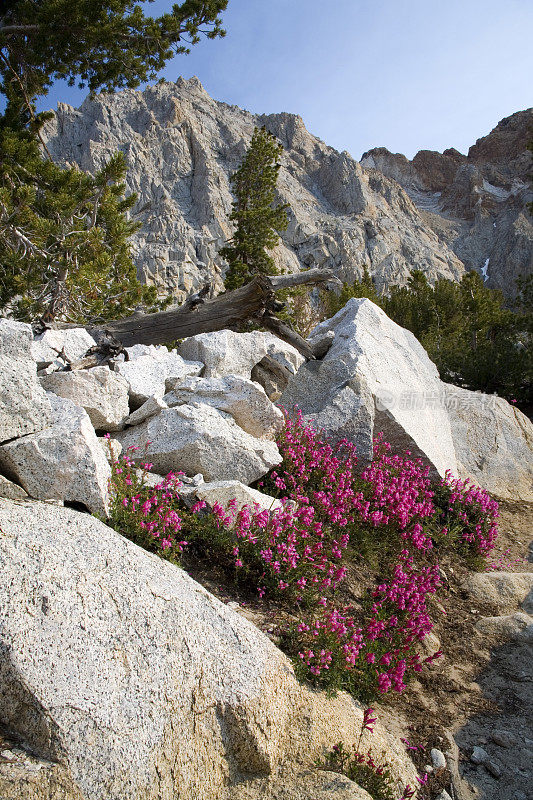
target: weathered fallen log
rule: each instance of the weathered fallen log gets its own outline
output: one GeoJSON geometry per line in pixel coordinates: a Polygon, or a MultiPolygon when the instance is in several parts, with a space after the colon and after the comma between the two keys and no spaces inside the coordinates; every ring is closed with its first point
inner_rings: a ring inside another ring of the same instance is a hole
{"type": "MultiPolygon", "coordinates": [[[[121,320],[106,322],[100,325],[87,325],[86,329],[97,341],[103,337],[114,339],[124,347],[140,344],[164,344],[179,339],[184,339],[198,334],[226,329],[241,330],[247,321],[255,321],[294,347],[308,359],[315,358],[314,352],[307,342],[292,329],[276,317],[273,312],[276,291],[298,285],[314,285],[340,282],[330,270],[312,269],[301,273],[269,277],[260,275],[244,286],[200,303],[192,309],[187,303],[175,308],[150,314],[136,314],[121,320]]],[[[72,364],[71,368],[86,368],[88,364],[84,358],[84,364],[72,364]]],[[[59,323],[55,327],[65,328],[75,326],[59,323]]]]}

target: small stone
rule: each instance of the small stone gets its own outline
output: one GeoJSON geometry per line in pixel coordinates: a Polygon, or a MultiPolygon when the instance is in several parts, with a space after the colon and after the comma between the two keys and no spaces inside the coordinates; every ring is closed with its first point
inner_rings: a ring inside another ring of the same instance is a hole
{"type": "Polygon", "coordinates": [[[497,730],[492,732],[491,739],[493,742],[501,747],[508,748],[516,746],[518,744],[518,740],[516,736],[512,733],[507,731],[497,730]]]}
{"type": "Polygon", "coordinates": [[[17,756],[10,750],[7,750],[7,749],[0,752],[0,757],[10,761],[16,760],[17,756]]]}
{"type": "Polygon", "coordinates": [[[487,761],[485,764],[487,771],[494,777],[498,779],[502,776],[502,770],[500,766],[496,762],[492,761],[487,761]]]}
{"type": "Polygon", "coordinates": [[[430,774],[434,771],[434,767],[430,765],[425,765],[424,770],[426,773],[430,774]]]}
{"type": "Polygon", "coordinates": [[[434,768],[438,770],[439,769],[446,769],[446,760],[444,754],[438,749],[432,748],[430,752],[432,763],[434,768]]]}
{"type": "Polygon", "coordinates": [[[488,761],[489,757],[488,753],[482,748],[478,746],[475,746],[470,759],[472,763],[477,764],[482,764],[488,761]]]}
{"type": "Polygon", "coordinates": [[[452,800],[452,799],[449,794],[444,788],[435,800],[452,800]]]}

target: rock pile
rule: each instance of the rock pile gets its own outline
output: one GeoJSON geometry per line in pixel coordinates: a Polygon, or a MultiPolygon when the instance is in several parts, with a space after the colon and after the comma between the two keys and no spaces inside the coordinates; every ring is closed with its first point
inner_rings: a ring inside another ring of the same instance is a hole
{"type": "Polygon", "coordinates": [[[205,481],[237,480],[244,484],[253,483],[281,461],[276,442],[284,417],[274,398],[289,411],[296,405],[307,419],[337,441],[345,438],[356,443],[361,466],[371,461],[374,435],[381,433],[394,449],[422,459],[435,477],[450,472],[471,480],[500,497],[533,500],[533,469],[530,456],[533,445],[533,427],[528,419],[504,400],[442,384],[433,363],[414,336],[391,321],[384,312],[367,299],[353,299],[331,319],[315,327],[309,342],[328,342],[324,358],[307,364],[297,351],[271,334],[223,331],[190,337],[172,351],[163,346],[134,345],[109,366],[69,370],[64,367],[80,358],[95,341],[82,329],[48,331],[33,340],[30,326],[8,320],[0,320],[0,495],[12,497],[25,493],[37,499],[79,503],[95,514],[107,514],[109,468],[101,436],[110,431],[117,446],[131,449],[135,461],[149,461],[157,474],[180,471],[190,475],[201,474],[205,481]],[[279,366],[279,383],[272,392],[271,375],[262,365],[266,361],[279,366]]]}

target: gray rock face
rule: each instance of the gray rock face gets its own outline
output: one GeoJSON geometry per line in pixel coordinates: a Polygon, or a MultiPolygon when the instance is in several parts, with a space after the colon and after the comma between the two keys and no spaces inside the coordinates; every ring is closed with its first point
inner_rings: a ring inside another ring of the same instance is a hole
{"type": "Polygon", "coordinates": [[[458,278],[465,269],[457,257],[422,220],[420,213],[399,185],[375,171],[364,170],[347,152],[339,153],[309,133],[300,117],[287,113],[258,116],[210,98],[197,79],[154,85],[143,92],[128,90],[85,100],[79,111],[61,103],[53,120],[47,123],[44,135],[54,158],[78,164],[92,173],[114,152],[121,150],[128,160],[127,190],[139,193],[136,218],[142,225],[133,238],[135,258],[142,278],[172,292],[179,301],[208,282],[221,289],[225,265],[216,253],[233,232],[227,220],[232,202],[229,179],[240,163],[256,126],[264,126],[279,138],[284,148],[278,183],[279,200],[291,205],[290,223],[273,255],[281,272],[316,266],[332,268],[342,280],[354,280],[366,266],[379,284],[403,282],[414,267],[423,270],[431,281],[441,276],[458,278]]]}
{"type": "MultiPolygon", "coordinates": [[[[313,762],[340,740],[350,747],[361,724],[363,709],[343,692],[333,699],[298,685],[289,662],[253,624],[214,598],[180,569],[144,551],[88,515],[39,503],[18,504],[0,499],[0,562],[3,578],[0,588],[0,712],[3,724],[29,744],[45,775],[54,761],[65,792],[55,794],[51,784],[41,797],[65,800],[175,800],[177,791],[181,800],[244,800],[316,797],[325,800],[362,800],[368,795],[346,780],[312,770],[313,762]]],[[[378,725],[371,740],[376,753],[389,763],[398,788],[415,782],[416,771],[399,743],[378,725]]],[[[41,798],[37,780],[34,794],[12,793],[7,785],[6,798],[41,798]]]]}
{"type": "Polygon", "coordinates": [[[32,331],[29,325],[6,319],[0,319],[0,442],[41,430],[51,423],[52,416],[49,402],[44,391],[37,380],[37,368],[31,354],[32,331]]]}
{"type": "Polygon", "coordinates": [[[467,577],[464,583],[464,587],[476,604],[490,605],[493,612],[501,614],[509,613],[522,605],[526,612],[533,613],[533,572],[516,573],[495,571],[487,573],[473,573],[467,577]]]}
{"type": "Polygon", "coordinates": [[[63,372],[55,372],[40,378],[40,382],[44,389],[73,402],[86,410],[93,426],[97,430],[110,431],[119,430],[129,413],[128,394],[128,382],[122,377],[104,366],[89,369],[63,372]]]}
{"type": "Polygon", "coordinates": [[[164,410],[139,425],[117,434],[117,438],[125,449],[132,445],[140,448],[133,456],[139,460],[149,460],[157,473],[166,474],[171,471],[182,471],[190,475],[201,473],[207,481],[225,480],[229,476],[246,484],[253,482],[283,460],[274,441],[255,438],[241,429],[230,415],[202,403],[193,403],[164,410]]]}
{"type": "Polygon", "coordinates": [[[527,150],[533,118],[533,108],[516,113],[500,121],[494,130],[471,147],[467,157],[452,148],[443,152],[421,151],[410,161],[400,154],[393,154],[384,148],[376,148],[363,155],[361,163],[368,169],[374,169],[399,183],[417,206],[426,225],[432,228],[442,242],[452,249],[467,269],[485,272],[488,285],[510,295],[515,294],[515,278],[533,273],[533,223],[525,205],[533,199],[528,175],[531,170],[531,155],[527,150]]]}
{"type": "Polygon", "coordinates": [[[271,334],[258,331],[247,333],[239,333],[229,330],[200,334],[185,340],[176,348],[182,357],[191,361],[201,361],[205,366],[203,376],[207,378],[234,375],[250,379],[252,368],[268,354],[291,373],[295,373],[305,359],[295,348],[271,334]]]}
{"type": "Polygon", "coordinates": [[[477,392],[473,392],[443,383],[444,393],[458,462],[459,476],[469,478],[486,490],[500,497],[511,499],[533,500],[533,425],[525,415],[502,398],[477,392]]]}
{"type": "Polygon", "coordinates": [[[172,392],[165,395],[164,400],[169,407],[190,403],[204,403],[231,415],[239,427],[256,438],[274,439],[283,427],[284,419],[282,412],[271,403],[262,387],[251,381],[234,375],[221,378],[188,378],[176,385],[172,392]]]}
{"type": "Polygon", "coordinates": [[[0,497],[11,499],[23,499],[28,497],[27,492],[20,486],[14,483],[0,474],[0,497]]]}
{"type": "Polygon", "coordinates": [[[153,397],[161,399],[166,391],[167,382],[174,381],[193,375],[199,375],[203,368],[203,363],[186,361],[174,351],[169,352],[166,347],[157,346],[136,345],[127,349],[130,360],[116,363],[115,370],[126,380],[129,387],[129,394],[132,405],[137,408],[153,397]]]}
{"type": "Polygon", "coordinates": [[[299,400],[304,403],[303,414],[316,414],[333,420],[337,431],[348,433],[352,421],[351,410],[364,436],[362,454],[368,451],[368,438],[380,431],[397,452],[409,451],[429,465],[433,473],[443,476],[446,470],[456,471],[456,462],[449,421],[442,399],[441,383],[435,366],[413,334],[391,321],[381,309],[367,299],[351,299],[341,311],[315,328],[309,339],[321,337],[328,331],[334,331],[333,343],[317,370],[319,385],[314,391],[311,376],[313,367],[305,366],[291,381],[281,399],[282,403],[299,400]],[[321,398],[329,383],[330,389],[325,409],[314,407],[312,403],[322,404],[321,398]],[[303,390],[298,393],[298,379],[303,373],[303,390]],[[373,430],[371,397],[375,402],[373,430]],[[305,404],[306,394],[312,400],[305,404]]]}
{"type": "Polygon", "coordinates": [[[13,477],[19,482],[30,496],[39,499],[51,499],[83,503],[92,513],[107,514],[108,506],[108,481],[112,472],[86,412],[71,401],[48,394],[55,421],[51,426],[39,432],[25,436],[0,446],[0,470],[13,477]]]}
{"type": "Polygon", "coordinates": [[[359,463],[363,465],[372,461],[373,449],[372,441],[375,412],[374,399],[365,381],[356,376],[350,365],[339,359],[310,362],[303,365],[295,376],[291,378],[279,401],[280,405],[290,412],[296,408],[301,410],[306,421],[318,430],[323,430],[327,437],[335,442],[346,439],[356,444],[359,463]]]}

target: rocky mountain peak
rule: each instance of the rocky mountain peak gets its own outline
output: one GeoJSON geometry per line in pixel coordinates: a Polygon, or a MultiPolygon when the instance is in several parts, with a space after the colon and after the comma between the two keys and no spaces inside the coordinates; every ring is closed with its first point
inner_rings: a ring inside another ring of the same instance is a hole
{"type": "Polygon", "coordinates": [[[301,117],[288,113],[257,115],[210,98],[197,78],[178,79],[176,83],[159,83],[142,91],[130,90],[87,98],[78,110],[62,103],[44,131],[49,149],[57,160],[76,164],[92,173],[117,149],[124,153],[129,166],[126,189],[139,195],[134,214],[141,225],[132,242],[140,276],[181,299],[209,282],[221,290],[225,264],[216,254],[233,232],[227,218],[231,210],[230,175],[236,170],[248,146],[255,126],[264,126],[278,137],[284,147],[278,183],[279,200],[290,204],[290,221],[274,256],[278,269],[291,272],[311,267],[330,267],[343,280],[355,280],[366,266],[379,285],[404,282],[413,268],[422,269],[431,281],[441,277],[459,278],[465,269],[457,257],[422,220],[419,212],[400,186],[381,173],[369,172],[346,152],[340,153],[308,132],[301,117]]]}
{"type": "Polygon", "coordinates": [[[506,294],[514,294],[516,278],[532,273],[533,267],[533,224],[526,205],[533,197],[530,185],[531,153],[526,149],[533,127],[533,109],[526,109],[503,119],[488,135],[477,140],[466,156],[451,147],[443,152],[420,150],[410,162],[404,155],[391,153],[385,148],[374,148],[363,155],[361,163],[368,168],[376,169],[402,186],[418,208],[426,225],[436,232],[441,242],[454,251],[466,268],[480,271],[493,287],[502,289],[506,294]]]}

